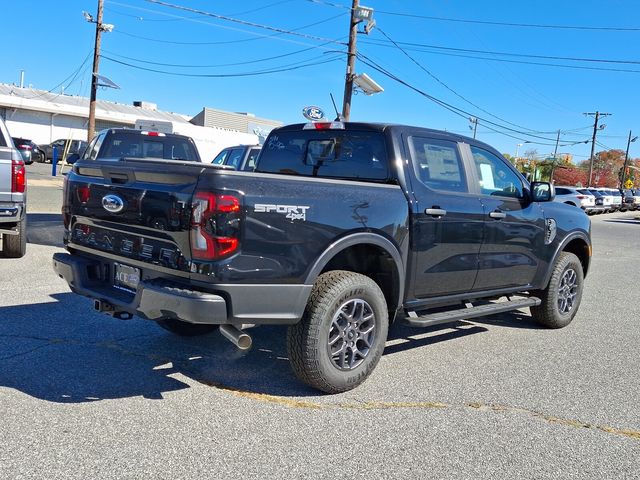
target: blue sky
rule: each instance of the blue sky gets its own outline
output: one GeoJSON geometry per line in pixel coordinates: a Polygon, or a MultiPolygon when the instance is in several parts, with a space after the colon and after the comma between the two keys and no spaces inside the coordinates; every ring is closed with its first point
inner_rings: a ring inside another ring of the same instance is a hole
{"type": "MultiPolygon", "coordinates": [[[[369,35],[359,34],[356,73],[367,73],[386,89],[376,96],[353,95],[351,120],[405,123],[470,134],[468,115],[480,118],[477,137],[504,152],[515,155],[518,143],[531,142],[520,147],[520,153],[535,148],[539,154],[553,152],[557,129],[562,131],[559,151],[573,153],[577,162],[589,157],[590,144],[566,145],[590,139],[594,120],[582,113],[599,111],[613,114],[601,120],[607,127],[599,132],[597,150],[626,147],[628,130],[640,135],[640,4],[637,0],[489,1],[465,0],[418,1],[362,0],[360,4],[373,8],[377,26],[369,35]],[[416,89],[455,109],[458,115],[422,95],[416,89]]],[[[121,90],[100,89],[99,98],[125,104],[139,99],[156,103],[159,109],[194,115],[205,106],[231,111],[245,112],[290,123],[305,121],[300,112],[305,105],[318,105],[332,117],[331,92],[341,110],[346,63],[345,56],[351,0],[165,0],[169,3],[237,20],[222,19],[141,0],[105,0],[104,23],[114,24],[114,31],[103,34],[100,72],[118,84],[121,90]],[[246,75],[266,71],[273,73],[246,75]]],[[[98,0],[33,1],[23,0],[4,7],[0,22],[0,41],[3,46],[0,83],[18,83],[21,69],[25,71],[25,83],[37,88],[88,96],[95,27],[82,17],[83,9],[95,16],[98,0]]],[[[640,141],[631,144],[631,157],[640,157],[640,141]]]]}

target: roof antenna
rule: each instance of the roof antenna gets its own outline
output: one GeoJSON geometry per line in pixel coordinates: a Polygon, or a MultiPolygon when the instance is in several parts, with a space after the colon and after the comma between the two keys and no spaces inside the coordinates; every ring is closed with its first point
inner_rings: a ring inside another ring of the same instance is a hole
{"type": "Polygon", "coordinates": [[[331,92],[330,95],[336,114],[336,119],[333,121],[344,121],[344,119],[338,110],[333,96],[331,92]]]}

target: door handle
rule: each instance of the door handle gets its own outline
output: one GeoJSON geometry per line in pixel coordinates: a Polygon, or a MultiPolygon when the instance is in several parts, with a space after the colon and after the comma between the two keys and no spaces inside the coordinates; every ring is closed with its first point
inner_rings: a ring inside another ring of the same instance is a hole
{"type": "Polygon", "coordinates": [[[430,215],[436,217],[440,217],[446,215],[446,210],[438,208],[428,208],[426,209],[425,210],[425,214],[430,215]]]}
{"type": "Polygon", "coordinates": [[[507,217],[506,213],[499,211],[492,211],[494,212],[490,212],[489,216],[495,219],[503,219],[507,217]]]}

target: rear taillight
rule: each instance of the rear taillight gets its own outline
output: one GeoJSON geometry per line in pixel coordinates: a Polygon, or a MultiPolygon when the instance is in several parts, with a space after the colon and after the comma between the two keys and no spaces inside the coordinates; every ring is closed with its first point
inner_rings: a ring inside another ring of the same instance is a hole
{"type": "Polygon", "coordinates": [[[76,194],[77,198],[80,203],[85,204],[89,201],[90,197],[90,189],[89,185],[78,185],[80,186],[76,186],[76,194]]]}
{"type": "Polygon", "coordinates": [[[32,148],[30,145],[20,144],[22,145],[18,145],[17,148],[29,151],[33,149],[32,148]]]}
{"type": "Polygon", "coordinates": [[[193,257],[198,259],[211,260],[216,260],[234,253],[239,248],[240,216],[241,210],[239,198],[232,195],[207,192],[198,192],[193,196],[190,236],[190,241],[193,257]]]}
{"type": "Polygon", "coordinates": [[[585,195],[577,195],[576,198],[579,199],[586,199],[589,198],[585,195]]]}
{"type": "Polygon", "coordinates": [[[26,172],[23,160],[12,160],[11,192],[16,193],[24,193],[26,186],[26,172]]]}

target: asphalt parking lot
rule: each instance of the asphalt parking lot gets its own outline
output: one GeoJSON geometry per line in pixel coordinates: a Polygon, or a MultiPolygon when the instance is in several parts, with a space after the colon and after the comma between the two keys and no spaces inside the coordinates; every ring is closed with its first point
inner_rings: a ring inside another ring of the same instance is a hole
{"type": "Polygon", "coordinates": [[[119,321],[92,311],[90,300],[73,295],[51,269],[51,254],[61,250],[59,204],[61,180],[35,169],[30,177],[28,255],[20,260],[0,258],[0,478],[346,478],[531,478],[640,479],[640,355],[640,311],[636,281],[640,267],[640,212],[592,216],[594,255],[580,310],[570,327],[555,331],[540,329],[530,319],[528,310],[421,330],[394,325],[383,358],[371,377],[360,387],[343,395],[321,395],[295,380],[287,359],[284,328],[262,327],[254,330],[254,347],[243,354],[217,333],[193,339],[176,338],[147,320],[119,321]]]}

